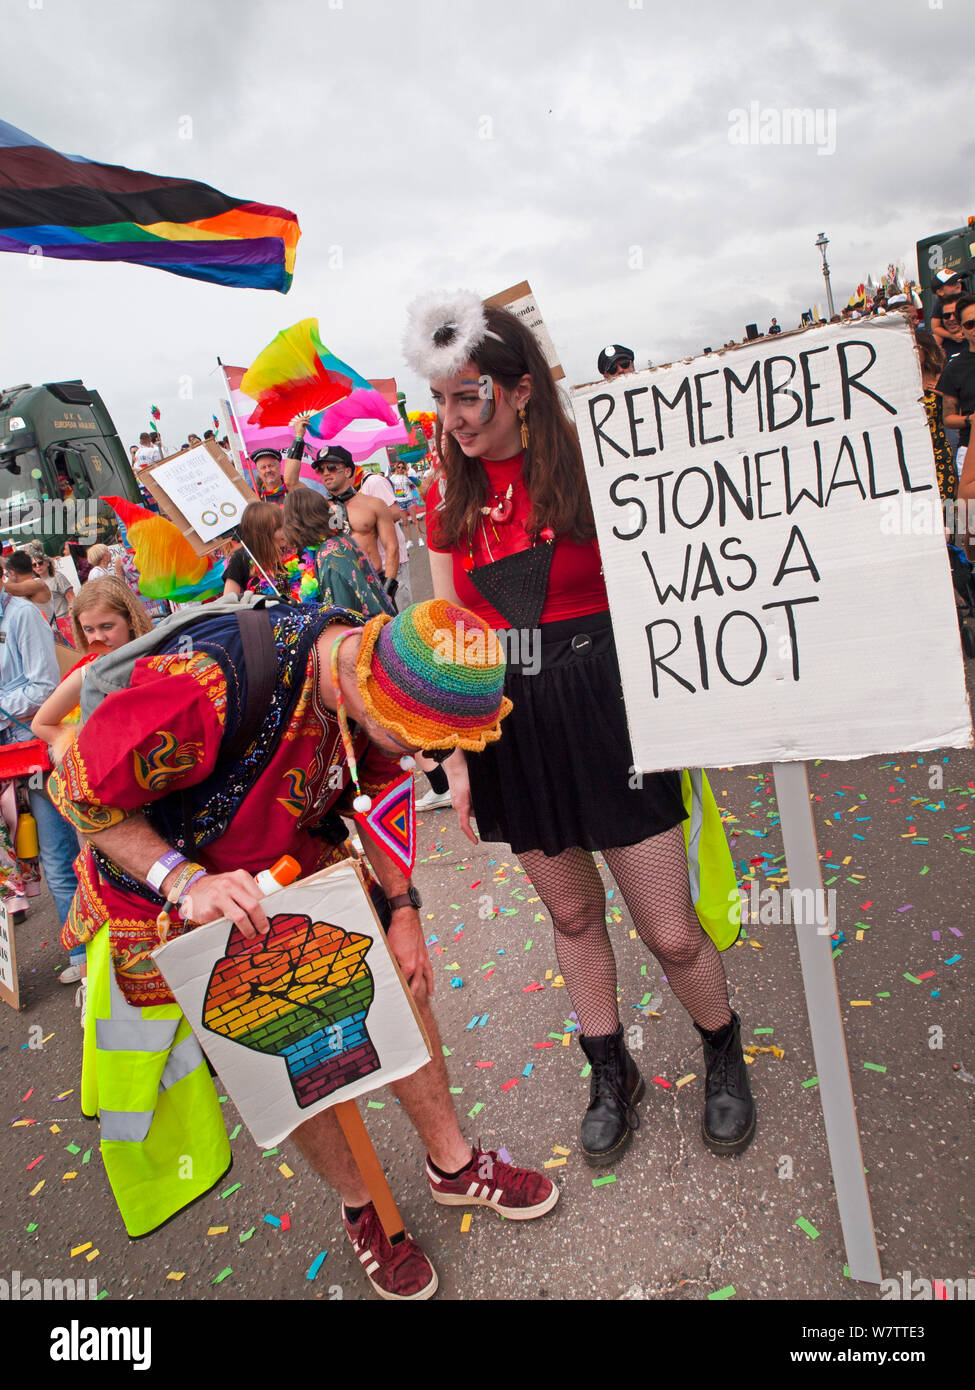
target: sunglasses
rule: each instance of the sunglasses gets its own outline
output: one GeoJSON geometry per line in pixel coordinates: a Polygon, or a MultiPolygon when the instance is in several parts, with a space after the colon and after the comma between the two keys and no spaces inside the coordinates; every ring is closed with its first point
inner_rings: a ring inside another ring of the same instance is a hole
{"type": "Polygon", "coordinates": [[[341,463],[322,463],[317,466],[317,471],[331,473],[342,471],[347,471],[348,465],[341,463]]]}
{"type": "Polygon", "coordinates": [[[633,368],[633,361],[630,359],[622,359],[607,369],[607,375],[614,376],[623,372],[628,371],[633,368]]]}
{"type": "Polygon", "coordinates": [[[959,321],[963,330],[968,331],[975,329],[975,318],[969,318],[971,319],[959,321]]]}

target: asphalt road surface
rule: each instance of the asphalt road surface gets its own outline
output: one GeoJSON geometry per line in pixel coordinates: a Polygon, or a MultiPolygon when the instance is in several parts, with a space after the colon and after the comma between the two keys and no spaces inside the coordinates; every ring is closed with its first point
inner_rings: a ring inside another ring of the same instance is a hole
{"type": "MultiPolygon", "coordinates": [[[[759,1113],[757,1137],[741,1159],[720,1160],[699,1139],[703,1068],[696,1033],[636,935],[617,891],[606,902],[619,969],[621,1015],[648,1085],[635,1142],[616,1167],[592,1171],[578,1153],[578,1124],[589,1094],[566,991],[560,988],[551,928],[518,864],[502,845],[469,845],[449,810],[421,817],[417,874],[437,980],[436,1006],[458,1110],[467,1135],[528,1165],[550,1164],[562,1198],[548,1218],[508,1224],[486,1209],[438,1208],[427,1193],[421,1145],[389,1092],[361,1107],[407,1224],[439,1269],[440,1299],[663,1300],[879,1300],[881,1291],[844,1275],[845,1257],[822,1118],[793,926],[753,921],[724,958],[747,1044],[770,1050],[756,1052],[750,1075],[759,1113]]],[[[836,893],[836,971],[879,1252],[885,1277],[937,1280],[972,1279],[971,1111],[975,1093],[975,1043],[964,988],[975,897],[975,753],[954,751],[808,767],[824,878],[836,893]]],[[[91,1293],[116,1300],[373,1299],[339,1223],[338,1200],[287,1141],[269,1155],[255,1147],[230,1100],[223,1103],[235,1161],[226,1181],[162,1230],[135,1243],[126,1237],[99,1159],[97,1126],[78,1111],[81,1036],[73,989],[57,983],[65,959],[46,892],[17,934],[21,1011],[0,1004],[3,1152],[0,1174],[0,1274],[19,1269],[22,1278],[92,1279],[91,1293]],[[264,1220],[289,1215],[290,1230],[264,1220]]],[[[761,890],[784,864],[770,767],[713,772],[736,860],[761,890]]],[[[426,556],[413,551],[415,598],[430,595],[426,556]]]]}

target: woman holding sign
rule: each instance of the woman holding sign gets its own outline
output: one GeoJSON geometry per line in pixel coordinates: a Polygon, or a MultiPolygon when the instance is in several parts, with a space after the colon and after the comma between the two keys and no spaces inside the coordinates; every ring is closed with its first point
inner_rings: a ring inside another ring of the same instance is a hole
{"type": "MultiPolygon", "coordinates": [[[[707,1072],[703,1140],[716,1154],[738,1154],[753,1138],[756,1117],[741,1049],[740,1020],[729,1008],[726,979],[715,941],[704,931],[691,898],[680,774],[642,774],[633,767],[617,657],[579,441],[532,332],[515,317],[466,293],[417,301],[412,308],[404,347],[410,367],[429,380],[438,415],[436,442],[445,470],[427,495],[428,540],[435,593],[471,609],[498,631],[509,657],[505,691],[515,705],[499,741],[471,760],[456,751],[445,764],[462,830],[472,841],[471,811],[483,839],[510,843],[553,920],[559,965],[580,1023],[582,1048],[592,1065],[590,1103],[582,1122],[582,1151],[592,1165],[616,1161],[639,1123],[635,1108],[645,1084],[626,1050],[618,1012],[616,964],[606,925],[606,895],[592,852],[602,851],[639,932],[702,1036],[707,1072]]],[[[737,938],[737,923],[707,924],[722,948],[737,938]]]]}

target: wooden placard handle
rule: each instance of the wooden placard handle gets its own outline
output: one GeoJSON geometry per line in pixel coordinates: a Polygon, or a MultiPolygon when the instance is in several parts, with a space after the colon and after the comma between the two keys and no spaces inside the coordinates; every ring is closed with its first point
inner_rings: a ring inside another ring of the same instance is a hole
{"type": "Polygon", "coordinates": [[[337,1103],[333,1108],[386,1235],[390,1241],[404,1233],[404,1225],[394,1198],[354,1099],[337,1103]]]}

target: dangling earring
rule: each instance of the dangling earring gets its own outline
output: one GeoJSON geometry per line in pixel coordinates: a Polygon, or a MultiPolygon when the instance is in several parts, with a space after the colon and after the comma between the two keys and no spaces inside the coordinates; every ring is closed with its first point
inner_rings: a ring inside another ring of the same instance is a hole
{"type": "Polygon", "coordinates": [[[521,407],[518,412],[518,416],[520,423],[521,440],[523,452],[527,450],[529,442],[529,430],[526,417],[526,407],[521,407]]]}

